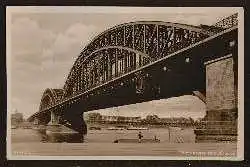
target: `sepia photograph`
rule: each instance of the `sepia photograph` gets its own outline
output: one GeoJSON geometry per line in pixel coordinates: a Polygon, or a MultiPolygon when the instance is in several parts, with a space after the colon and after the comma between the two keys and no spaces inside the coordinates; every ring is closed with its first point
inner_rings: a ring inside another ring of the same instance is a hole
{"type": "Polygon", "coordinates": [[[232,160],[237,161],[244,160],[244,10],[240,7],[124,7],[29,6],[7,6],[6,11],[6,34],[7,102],[7,159],[12,160],[116,160],[232,160]]]}

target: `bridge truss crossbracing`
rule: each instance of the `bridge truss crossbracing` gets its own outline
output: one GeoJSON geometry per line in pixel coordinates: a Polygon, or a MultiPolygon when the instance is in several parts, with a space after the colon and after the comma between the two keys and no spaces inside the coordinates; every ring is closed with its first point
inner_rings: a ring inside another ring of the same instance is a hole
{"type": "Polygon", "coordinates": [[[213,33],[197,27],[163,22],[136,22],[121,25],[106,31],[97,37],[83,50],[72,68],[64,87],[65,93],[65,97],[73,96],[83,91],[85,91],[97,85],[108,81],[116,77],[155,61],[176,51],[191,45],[206,38],[213,33]]]}

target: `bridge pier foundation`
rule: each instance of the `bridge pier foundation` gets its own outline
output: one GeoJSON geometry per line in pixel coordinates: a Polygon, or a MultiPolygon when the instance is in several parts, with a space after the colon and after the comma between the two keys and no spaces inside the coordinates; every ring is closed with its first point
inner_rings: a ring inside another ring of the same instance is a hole
{"type": "Polygon", "coordinates": [[[212,142],[237,141],[237,85],[236,74],[235,65],[236,67],[232,54],[222,58],[205,63],[206,69],[206,99],[207,111],[206,115],[204,119],[199,126],[195,131],[196,137],[196,142],[212,142]]]}
{"type": "Polygon", "coordinates": [[[49,142],[82,142],[83,140],[83,133],[77,131],[73,128],[71,124],[67,125],[63,125],[63,124],[60,118],[60,112],[56,111],[51,111],[51,119],[47,126],[46,127],[46,133],[49,142]]]}
{"type": "Polygon", "coordinates": [[[80,134],[82,135],[82,136],[87,134],[87,126],[83,118],[83,114],[81,113],[79,114],[73,114],[68,117],[68,120],[70,124],[70,127],[76,131],[80,134]]]}

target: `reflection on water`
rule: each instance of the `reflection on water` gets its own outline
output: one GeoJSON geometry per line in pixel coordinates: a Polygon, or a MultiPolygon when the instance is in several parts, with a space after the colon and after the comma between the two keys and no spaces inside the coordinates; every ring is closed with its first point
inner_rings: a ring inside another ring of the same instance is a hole
{"type": "MultiPolygon", "coordinates": [[[[137,141],[138,137],[138,132],[140,131],[134,130],[109,130],[105,129],[99,130],[89,130],[87,135],[84,136],[84,140],[77,134],[73,136],[65,134],[55,134],[51,135],[47,133],[45,129],[22,129],[11,129],[12,135],[11,140],[13,143],[30,142],[75,142],[82,143],[80,142],[91,143],[111,143],[117,140],[122,140],[127,139],[137,141]]],[[[192,129],[185,129],[179,130],[173,129],[163,128],[154,128],[146,130],[141,130],[144,140],[153,140],[157,138],[162,143],[168,142],[172,142],[176,143],[177,142],[194,143],[195,139],[195,136],[192,129]]]]}
{"type": "Polygon", "coordinates": [[[33,129],[23,129],[20,128],[16,129],[11,129],[11,140],[13,143],[26,142],[43,142],[47,140],[47,137],[45,131],[41,131],[33,129]]]}
{"type": "Polygon", "coordinates": [[[17,129],[11,129],[11,140],[13,143],[30,142],[53,142],[51,143],[60,142],[78,142],[78,143],[82,142],[82,137],[78,134],[73,135],[69,134],[56,133],[50,134],[52,133],[46,133],[46,129],[23,129],[19,128],[17,129]]]}

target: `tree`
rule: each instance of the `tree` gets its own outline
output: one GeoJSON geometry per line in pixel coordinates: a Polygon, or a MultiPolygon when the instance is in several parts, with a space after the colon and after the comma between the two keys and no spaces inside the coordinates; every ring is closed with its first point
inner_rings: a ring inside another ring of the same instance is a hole
{"type": "Polygon", "coordinates": [[[150,124],[154,124],[159,122],[160,119],[159,118],[157,115],[147,115],[145,121],[150,124]]]}
{"type": "Polygon", "coordinates": [[[189,120],[191,124],[195,124],[193,123],[195,122],[193,118],[189,117],[189,120]]]}

